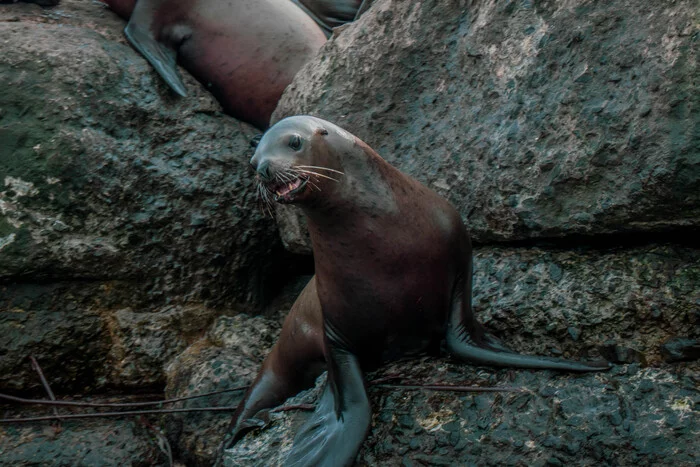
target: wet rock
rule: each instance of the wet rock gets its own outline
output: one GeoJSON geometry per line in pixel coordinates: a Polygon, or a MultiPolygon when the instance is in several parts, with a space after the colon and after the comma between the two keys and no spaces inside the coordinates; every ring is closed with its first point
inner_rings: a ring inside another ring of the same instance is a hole
{"type": "MultiPolygon", "coordinates": [[[[622,371],[580,375],[568,375],[545,371],[485,370],[442,360],[424,359],[390,366],[372,377],[398,373],[412,383],[416,382],[518,387],[524,388],[527,393],[492,393],[470,394],[421,390],[413,391],[369,386],[374,416],[370,433],[358,456],[357,465],[553,465],[608,464],[631,465],[640,463],[690,465],[697,461],[693,447],[700,415],[697,410],[700,394],[697,389],[699,369],[696,363],[668,368],[649,368],[617,367],[622,371]],[[410,419],[416,429],[407,428],[410,419]]],[[[233,449],[226,452],[227,465],[279,465],[299,425],[309,416],[305,412],[281,412],[267,428],[250,433],[233,449]]]]}
{"type": "Polygon", "coordinates": [[[666,361],[670,362],[691,361],[700,359],[700,342],[698,339],[674,338],[662,344],[661,351],[666,361]]]}
{"type": "Polygon", "coordinates": [[[79,421],[62,421],[58,430],[46,423],[33,425],[0,425],[0,467],[23,467],[44,465],[59,466],[119,466],[130,465],[136,467],[159,466],[168,466],[167,443],[163,443],[164,436],[154,427],[147,423],[131,420],[119,420],[79,421]]]}
{"type": "MultiPolygon", "coordinates": [[[[208,340],[215,345],[226,348],[228,352],[241,355],[254,360],[261,361],[266,357],[272,347],[278,339],[281,327],[281,321],[260,316],[250,316],[242,314],[232,317],[219,317],[207,333],[208,340]]],[[[284,313],[285,317],[288,309],[284,313]]]]}
{"type": "Polygon", "coordinates": [[[165,386],[165,367],[179,354],[185,350],[191,339],[201,336],[215,316],[214,310],[199,306],[173,306],[151,313],[136,313],[130,309],[119,310],[109,317],[108,327],[112,341],[109,356],[110,381],[124,388],[137,389],[150,386],[165,386]]]}
{"type": "MultiPolygon", "coordinates": [[[[698,96],[697,67],[693,52],[698,31],[695,2],[688,0],[658,6],[639,0],[576,5],[557,2],[459,2],[378,0],[362,18],[333,36],[317,57],[300,71],[281,99],[273,120],[296,114],[310,114],[335,122],[364,140],[388,161],[448,198],[457,207],[478,242],[618,233],[660,234],[700,227],[700,165],[697,134],[698,108],[692,96],[698,96]]],[[[286,246],[298,251],[309,246],[294,210],[279,216],[286,246]]]]}
{"type": "Polygon", "coordinates": [[[144,59],[123,41],[123,22],[98,2],[67,0],[52,10],[29,4],[4,5],[0,10],[0,110],[0,332],[0,389],[28,389],[37,387],[36,377],[25,367],[26,357],[35,354],[61,391],[78,391],[110,385],[162,385],[164,363],[191,342],[193,330],[167,324],[168,307],[185,303],[199,305],[203,318],[227,310],[253,309],[266,301],[276,277],[274,263],[282,250],[273,222],[259,211],[248,161],[250,153],[249,139],[258,131],[218,112],[219,106],[205,90],[187,75],[190,97],[182,99],[171,94],[144,59]],[[92,362],[119,361],[114,371],[92,362]]]}
{"type": "Polygon", "coordinates": [[[660,351],[661,344],[679,336],[694,339],[700,338],[700,325],[696,312],[697,278],[700,273],[700,253],[697,249],[668,245],[650,245],[631,248],[581,248],[574,250],[555,248],[526,247],[477,248],[474,259],[473,307],[478,318],[494,333],[515,349],[525,352],[573,357],[601,357],[620,364],[637,362],[656,364],[664,361],[660,351]],[[569,332],[572,327],[579,331],[576,338],[569,332]]]}
{"type": "Polygon", "coordinates": [[[255,377],[262,361],[276,340],[280,327],[278,320],[240,315],[233,318],[221,317],[215,321],[207,332],[207,338],[194,343],[169,364],[167,373],[168,379],[166,390],[166,397],[182,397],[239,388],[235,390],[178,403],[178,408],[229,407],[233,409],[225,412],[197,412],[168,415],[165,420],[165,429],[176,456],[189,466],[212,466],[218,448],[229,426],[233,411],[243,397],[246,388],[255,377]]]}
{"type": "Polygon", "coordinates": [[[623,346],[618,344],[613,341],[609,341],[601,346],[599,350],[603,357],[610,362],[619,364],[624,363],[637,363],[641,362],[646,363],[644,354],[635,349],[623,346]]]}

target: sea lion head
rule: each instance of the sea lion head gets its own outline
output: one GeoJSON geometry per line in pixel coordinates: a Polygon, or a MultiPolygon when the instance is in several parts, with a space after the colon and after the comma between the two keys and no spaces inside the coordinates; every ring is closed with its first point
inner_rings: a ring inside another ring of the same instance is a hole
{"type": "Polygon", "coordinates": [[[335,189],[343,175],[342,166],[334,148],[338,145],[338,138],[344,139],[346,144],[352,144],[353,137],[329,122],[309,116],[295,116],[282,120],[269,129],[262,137],[250,162],[257,175],[258,186],[263,199],[267,201],[271,198],[280,203],[287,204],[308,203],[322,195],[327,195],[335,189]]]}

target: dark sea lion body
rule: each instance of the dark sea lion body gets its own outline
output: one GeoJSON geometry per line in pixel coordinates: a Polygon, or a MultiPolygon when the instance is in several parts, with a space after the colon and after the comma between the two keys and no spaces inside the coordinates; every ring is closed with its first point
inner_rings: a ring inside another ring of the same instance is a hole
{"type": "Polygon", "coordinates": [[[283,326],[282,335],[234,416],[233,442],[259,410],[272,407],[310,384],[319,371],[317,363],[326,361],[330,377],[315,413],[297,436],[286,465],[342,466],[352,463],[369,427],[371,412],[363,380],[362,372],[396,357],[424,352],[446,339],[448,351],[459,358],[478,364],[581,371],[607,370],[608,364],[591,364],[513,353],[488,334],[475,318],[471,308],[472,252],[469,236],[457,211],[444,199],[386,162],[362,141],[333,124],[313,117],[291,117],[276,124],[264,135],[251,162],[266,189],[280,202],[298,205],[306,214],[314,252],[315,276],[297,300],[283,326]]]}
{"type": "Polygon", "coordinates": [[[209,89],[229,115],[264,129],[268,126],[270,117],[282,93],[297,72],[318,50],[326,40],[323,32],[313,20],[289,0],[138,0],[105,0],[121,16],[130,18],[125,33],[132,45],[143,54],[174,91],[183,96],[187,93],[177,71],[176,60],[209,89]]]}
{"type": "Polygon", "coordinates": [[[355,21],[369,6],[371,0],[291,0],[310,16],[323,30],[326,36],[330,36],[333,29],[347,23],[355,21]]]}

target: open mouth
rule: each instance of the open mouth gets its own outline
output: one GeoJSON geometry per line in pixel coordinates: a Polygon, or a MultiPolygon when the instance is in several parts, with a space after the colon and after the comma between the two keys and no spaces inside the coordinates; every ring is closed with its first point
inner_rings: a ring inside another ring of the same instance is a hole
{"type": "Polygon", "coordinates": [[[283,203],[290,202],[293,200],[294,196],[302,192],[307,185],[308,179],[303,177],[299,177],[292,181],[286,182],[281,182],[277,181],[267,187],[275,195],[275,201],[283,203]]]}

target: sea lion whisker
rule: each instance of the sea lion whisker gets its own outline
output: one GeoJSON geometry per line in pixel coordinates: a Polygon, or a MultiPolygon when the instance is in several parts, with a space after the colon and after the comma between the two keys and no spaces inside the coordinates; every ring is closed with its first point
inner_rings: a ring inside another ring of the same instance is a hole
{"type": "Polygon", "coordinates": [[[271,210],[271,206],[270,193],[267,187],[258,179],[257,185],[261,209],[264,215],[269,214],[271,218],[275,218],[274,217],[271,210]]]}
{"type": "Polygon", "coordinates": [[[270,196],[269,191],[265,190],[264,192],[265,194],[264,201],[265,201],[264,205],[271,218],[275,218],[272,212],[272,203],[270,199],[270,196]]]}
{"type": "Polygon", "coordinates": [[[312,185],[314,187],[320,192],[322,191],[315,183],[310,180],[307,182],[312,185]]]}
{"type": "Polygon", "coordinates": [[[302,173],[307,174],[313,175],[331,180],[337,182],[339,182],[339,180],[329,176],[308,170],[299,169],[298,172],[302,173]]]}
{"type": "Polygon", "coordinates": [[[279,174],[284,176],[284,180],[288,183],[293,183],[297,181],[300,177],[300,174],[290,169],[288,169],[279,174]]]}
{"type": "Polygon", "coordinates": [[[293,173],[288,171],[282,171],[278,173],[279,178],[280,178],[286,182],[289,183],[293,182],[296,177],[295,178],[293,173]]]}
{"type": "Polygon", "coordinates": [[[329,168],[325,167],[308,165],[297,165],[296,168],[307,168],[325,170],[337,173],[344,176],[344,172],[329,168]]]}
{"type": "Polygon", "coordinates": [[[265,216],[267,215],[265,208],[267,207],[267,203],[263,189],[259,183],[258,185],[258,204],[262,215],[265,216]]]}

